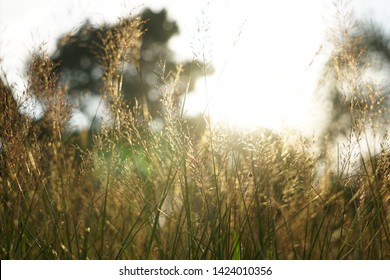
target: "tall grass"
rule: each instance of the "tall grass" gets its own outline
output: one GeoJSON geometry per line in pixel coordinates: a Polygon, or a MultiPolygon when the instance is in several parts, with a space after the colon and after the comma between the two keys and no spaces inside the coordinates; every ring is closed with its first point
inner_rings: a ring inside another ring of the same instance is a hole
{"type": "Polygon", "coordinates": [[[371,154],[351,140],[330,165],[316,149],[324,142],[298,137],[293,142],[288,135],[277,134],[265,129],[248,132],[207,124],[203,135],[195,136],[196,127],[183,116],[181,108],[174,99],[175,91],[180,79],[180,66],[174,74],[160,71],[164,126],[160,131],[152,131],[147,127],[151,119],[143,102],[132,107],[123,100],[121,93],[121,69],[124,59],[138,63],[142,23],[136,18],[122,20],[105,40],[100,58],[105,70],[103,96],[112,113],[112,125],[78,135],[68,136],[67,127],[70,117],[70,108],[66,98],[66,88],[57,87],[54,66],[44,52],[32,60],[26,94],[34,94],[44,100],[47,111],[44,118],[37,124],[19,113],[21,104],[15,102],[10,86],[3,80],[0,85],[0,137],[1,141],[0,164],[0,255],[2,259],[386,259],[390,258],[390,229],[389,225],[390,175],[387,135],[383,136],[380,154],[371,154]],[[350,158],[358,158],[359,164],[356,168],[350,158]],[[322,163],[325,171],[319,171],[322,163]]]}

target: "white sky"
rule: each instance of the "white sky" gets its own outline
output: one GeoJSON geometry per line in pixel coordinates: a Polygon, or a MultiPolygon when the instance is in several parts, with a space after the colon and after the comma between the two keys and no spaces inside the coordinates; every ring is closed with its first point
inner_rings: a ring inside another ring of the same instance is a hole
{"type": "MultiPolygon", "coordinates": [[[[309,66],[324,38],[324,31],[328,26],[332,11],[332,1],[328,0],[277,0],[273,1],[233,0],[199,1],[172,1],[76,0],[0,0],[0,55],[2,66],[11,82],[21,83],[25,62],[33,47],[46,41],[49,52],[53,50],[57,39],[60,35],[80,26],[86,18],[90,18],[93,22],[114,21],[120,16],[126,15],[131,8],[142,7],[150,7],[156,9],[167,7],[169,17],[177,21],[182,33],[170,42],[178,60],[192,59],[194,53],[206,53],[206,58],[216,69],[216,74],[207,78],[207,91],[203,80],[198,83],[197,93],[189,96],[186,108],[188,112],[203,111],[209,103],[210,116],[216,120],[226,120],[231,124],[249,127],[264,126],[280,130],[284,125],[298,129],[306,133],[312,133],[321,121],[321,115],[313,100],[313,91],[315,83],[316,64],[309,66]],[[196,31],[203,22],[209,22],[210,30],[206,33],[196,31]]],[[[390,31],[390,2],[386,0],[353,0],[351,5],[356,9],[358,16],[371,17],[390,31]]]]}

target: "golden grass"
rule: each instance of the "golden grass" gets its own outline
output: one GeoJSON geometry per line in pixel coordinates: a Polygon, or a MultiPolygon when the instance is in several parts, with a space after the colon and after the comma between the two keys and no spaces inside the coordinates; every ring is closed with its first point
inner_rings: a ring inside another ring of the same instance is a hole
{"type": "Polygon", "coordinates": [[[113,126],[65,138],[70,109],[66,99],[66,89],[57,86],[52,64],[45,53],[33,58],[29,74],[28,92],[39,95],[48,109],[43,120],[37,124],[19,113],[19,104],[15,102],[9,85],[2,81],[0,85],[0,137],[2,145],[0,155],[0,259],[390,259],[390,174],[387,138],[383,136],[383,148],[378,155],[367,154],[361,146],[354,150],[353,157],[359,159],[359,168],[352,167],[347,152],[337,158],[342,167],[334,170],[329,148],[326,156],[316,152],[323,141],[313,141],[300,137],[293,141],[264,129],[252,132],[238,131],[207,124],[203,135],[194,137],[196,127],[182,116],[181,109],[172,100],[173,92],[180,78],[180,68],[166,77],[166,86],[161,87],[165,109],[161,114],[166,123],[161,131],[152,132],[147,128],[150,117],[144,105],[129,107],[121,97],[121,65],[124,59],[138,62],[141,35],[141,22],[135,18],[122,21],[108,38],[102,48],[101,63],[105,66],[103,98],[109,104],[113,117],[113,126]]]}

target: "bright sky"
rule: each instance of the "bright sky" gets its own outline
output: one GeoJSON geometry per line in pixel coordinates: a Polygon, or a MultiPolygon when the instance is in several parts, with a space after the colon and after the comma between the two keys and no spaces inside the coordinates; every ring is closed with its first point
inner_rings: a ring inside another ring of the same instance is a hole
{"type": "MultiPolygon", "coordinates": [[[[196,92],[188,96],[186,107],[188,113],[203,111],[207,108],[210,115],[215,121],[225,121],[232,125],[251,127],[263,126],[275,129],[282,129],[286,126],[311,134],[321,122],[321,113],[313,95],[316,73],[320,63],[311,63],[316,56],[316,62],[321,60],[316,54],[324,39],[324,32],[329,25],[329,19],[332,15],[332,1],[328,0],[284,0],[266,1],[226,0],[207,1],[95,0],[33,0],[0,0],[0,58],[10,81],[20,84],[25,61],[33,46],[46,42],[49,51],[53,50],[58,36],[79,26],[86,18],[90,18],[93,22],[114,21],[120,16],[126,15],[131,8],[148,7],[159,9],[166,7],[170,17],[177,22],[182,33],[171,41],[171,46],[177,55],[178,60],[191,59],[194,52],[204,57],[216,68],[216,74],[204,80],[199,81],[196,92]],[[211,26],[207,33],[202,30],[202,24],[211,26]]],[[[371,17],[390,31],[390,3],[386,0],[352,0],[352,4],[359,16],[371,17]]]]}

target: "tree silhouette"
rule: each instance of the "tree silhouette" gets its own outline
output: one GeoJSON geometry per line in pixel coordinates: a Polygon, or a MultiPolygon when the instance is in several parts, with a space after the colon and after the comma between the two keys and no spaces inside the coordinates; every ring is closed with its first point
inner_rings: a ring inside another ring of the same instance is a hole
{"type": "MultiPolygon", "coordinates": [[[[171,37],[179,33],[177,23],[168,19],[166,9],[156,13],[147,8],[141,15],[141,22],[143,26],[142,43],[139,50],[133,46],[132,55],[135,60],[128,60],[123,56],[122,68],[118,70],[121,77],[121,92],[128,103],[134,105],[138,102],[142,104],[145,118],[150,117],[154,118],[161,117],[162,105],[160,101],[162,92],[157,87],[166,82],[171,74],[176,71],[177,65],[174,61],[173,54],[167,44],[171,37]]],[[[88,99],[79,98],[83,95],[97,96],[104,93],[105,74],[110,66],[106,64],[113,58],[105,56],[114,54],[107,53],[105,46],[109,44],[107,38],[118,35],[124,36],[126,31],[119,25],[129,23],[125,20],[115,25],[106,25],[95,27],[88,21],[73,35],[66,35],[58,40],[57,49],[52,57],[53,63],[57,66],[56,70],[59,77],[59,84],[66,85],[72,100],[78,100],[81,111],[85,111],[88,107],[88,99]]],[[[179,102],[180,98],[185,92],[193,90],[196,78],[202,74],[201,67],[205,66],[197,61],[187,61],[182,64],[182,70],[179,84],[176,87],[174,102],[179,102]]],[[[212,71],[209,67],[208,74],[212,71]]]]}
{"type": "Polygon", "coordinates": [[[319,83],[319,89],[329,105],[328,120],[323,133],[324,139],[332,144],[341,136],[345,137],[352,135],[358,139],[367,129],[374,130],[387,128],[388,111],[390,92],[389,87],[390,81],[388,77],[390,69],[390,37],[373,22],[364,22],[356,20],[350,12],[342,19],[338,19],[338,26],[332,31],[331,44],[333,49],[324,67],[319,83]]]}

